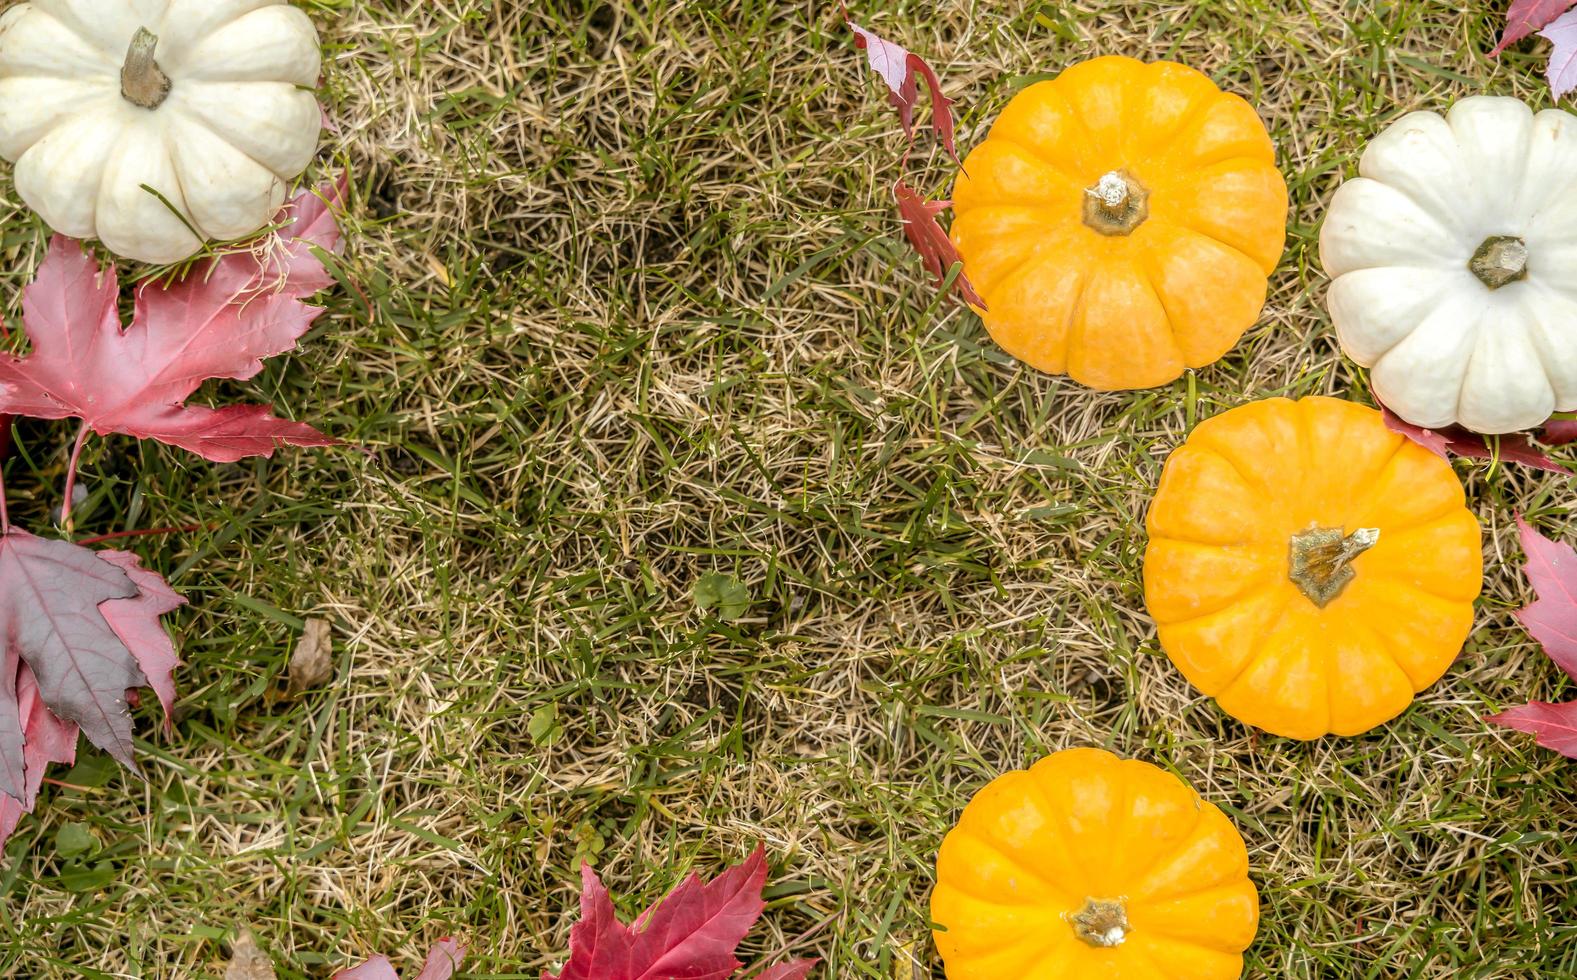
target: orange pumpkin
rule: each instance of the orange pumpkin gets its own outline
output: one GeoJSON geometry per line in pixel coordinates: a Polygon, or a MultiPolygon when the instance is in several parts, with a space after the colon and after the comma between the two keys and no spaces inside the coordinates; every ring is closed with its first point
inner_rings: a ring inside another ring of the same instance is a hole
{"type": "Polygon", "coordinates": [[[942,844],[930,909],[948,980],[1237,980],[1242,971],[1242,953],[1257,934],[1258,891],[1248,877],[1248,856],[1242,838],[1226,816],[1177,777],[1143,761],[1125,761],[1098,749],[1069,749],[993,781],[976,795],[942,844]]]}
{"type": "Polygon", "coordinates": [[[981,315],[990,334],[1008,352],[1037,368],[1104,390],[1151,387],[1175,380],[1186,368],[1207,366],[1229,351],[1260,315],[1267,287],[1284,247],[1288,198],[1268,134],[1251,105],[1187,66],[1104,56],[1066,69],[1056,79],[1028,87],[1009,102],[983,142],[969,154],[955,188],[951,236],[970,280],[987,304],[981,315]]]}
{"type": "Polygon", "coordinates": [[[1465,505],[1462,487],[1449,463],[1386,427],[1379,410],[1332,398],[1310,397],[1297,402],[1279,398],[1250,403],[1201,423],[1167,462],[1147,520],[1150,539],[1144,560],[1145,597],[1166,654],[1189,681],[1236,719],[1276,734],[1308,740],[1329,733],[1354,736],[1395,717],[1450,667],[1471,628],[1483,577],[1479,523],[1465,505]]]}

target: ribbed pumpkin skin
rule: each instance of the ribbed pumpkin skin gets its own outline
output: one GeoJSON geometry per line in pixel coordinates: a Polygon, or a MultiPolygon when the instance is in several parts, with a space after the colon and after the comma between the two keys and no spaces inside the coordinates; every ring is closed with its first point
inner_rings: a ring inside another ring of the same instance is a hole
{"type": "Polygon", "coordinates": [[[1279,398],[1250,403],[1201,423],[1167,462],[1147,519],[1150,540],[1143,563],[1146,600],[1165,653],[1195,687],[1216,699],[1223,710],[1246,724],[1298,739],[1360,734],[1397,716],[1450,666],[1472,627],[1474,602],[1482,587],[1481,531],[1465,504],[1462,486],[1448,463],[1387,427],[1376,409],[1330,398],[1310,397],[1296,402],[1279,398]],[[1289,579],[1291,536],[1311,527],[1378,530],[1378,543],[1352,560],[1353,579],[1322,609],[1289,579]]]}
{"type": "Polygon", "coordinates": [[[1008,772],[976,794],[941,847],[930,911],[949,980],[1236,980],[1242,973],[1242,954],[1257,933],[1258,891],[1248,877],[1248,857],[1241,835],[1215,805],[1205,801],[1177,777],[1145,762],[1122,760],[1103,750],[1080,748],[1057,752],[1025,771],[1008,772]],[[1100,949],[1081,940],[1070,920],[1092,899],[1123,899],[1130,931],[1120,945],[1100,949]]]}
{"type": "Polygon", "coordinates": [[[1011,100],[982,143],[970,153],[955,186],[952,236],[969,277],[989,308],[982,316],[991,335],[1008,352],[1042,371],[1067,375],[1092,388],[1111,390],[1159,386],[1222,357],[1257,319],[1285,241],[1288,198],[1265,127],[1247,101],[1219,90],[1205,75],[1180,64],[1104,56],[1069,68],[1054,80],[1031,85],[1011,100]],[[1148,190],[1149,217],[1127,235],[1101,235],[1083,220],[1088,192],[1104,175],[1124,170],[1148,190]]]}
{"type": "Polygon", "coordinates": [[[1577,305],[1570,288],[1577,238],[1577,117],[1558,108],[1535,112],[1518,98],[1473,95],[1456,103],[1445,116],[1420,110],[1399,118],[1369,144],[1359,163],[1359,176],[1344,183],[1335,193],[1321,230],[1320,257],[1331,283],[1325,300],[1345,354],[1370,370],[1370,385],[1383,404],[1412,423],[1434,429],[1460,424],[1478,432],[1507,433],[1540,425],[1552,412],[1577,410],[1577,305]],[[1474,270],[1480,248],[1508,237],[1523,247],[1520,275],[1485,279],[1474,270]]]}

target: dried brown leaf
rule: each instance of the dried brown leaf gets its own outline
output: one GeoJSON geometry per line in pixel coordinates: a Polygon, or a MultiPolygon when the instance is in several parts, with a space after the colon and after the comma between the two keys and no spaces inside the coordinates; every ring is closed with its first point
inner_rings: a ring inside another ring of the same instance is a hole
{"type": "Polygon", "coordinates": [[[232,945],[232,955],[224,974],[224,980],[276,980],[276,973],[270,956],[258,944],[251,930],[243,927],[232,945]]]}
{"type": "Polygon", "coordinates": [[[313,618],[308,619],[288,665],[289,691],[293,696],[329,681],[333,674],[331,624],[327,619],[313,618]]]}

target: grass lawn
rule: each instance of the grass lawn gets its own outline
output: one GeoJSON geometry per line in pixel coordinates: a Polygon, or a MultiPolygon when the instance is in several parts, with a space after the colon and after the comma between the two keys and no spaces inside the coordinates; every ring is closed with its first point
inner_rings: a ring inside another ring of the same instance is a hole
{"type": "MultiPolygon", "coordinates": [[[[1258,396],[1327,393],[1367,400],[1364,376],[1340,356],[1323,304],[1315,240],[1324,204],[1370,138],[1401,113],[1484,91],[1550,103],[1536,44],[1488,61],[1504,0],[1120,0],[850,3],[862,23],[931,57],[958,102],[967,145],[1018,88],[1098,52],[1187,61],[1257,103],[1275,139],[1294,200],[1288,248],[1263,320],[1224,361],[1159,390],[1102,396],[1022,367],[993,347],[975,315],[940,300],[902,241],[889,195],[903,136],[830,3],[777,0],[306,0],[327,42],[325,172],[348,164],[356,182],[341,284],[300,352],[213,396],[259,398],[368,450],[282,453],[275,460],[224,467],[125,438],[88,444],[78,533],[206,524],[132,545],[192,600],[174,619],[186,662],[175,738],[139,710],[143,782],[89,750],[21,827],[0,870],[0,976],[188,977],[221,975],[231,930],[251,925],[287,977],[318,977],[376,951],[408,964],[451,930],[474,942],[468,977],[535,977],[564,955],[582,860],[594,861],[629,916],[694,869],[710,873],[764,841],[774,862],[769,912],[745,947],[751,960],[816,954],[828,980],[941,978],[925,914],[938,842],[971,794],[996,774],[1068,745],[1099,745],[1173,769],[1234,817],[1248,842],[1264,920],[1245,975],[1267,978],[1556,978],[1577,976],[1577,795],[1571,763],[1478,719],[1528,696],[1559,700],[1560,676],[1510,616],[1525,600],[1513,512],[1569,540],[1572,481],[1524,469],[1457,463],[1486,531],[1487,584],[1476,629],[1457,665],[1400,719],[1363,737],[1303,743],[1252,734],[1191,689],[1159,651],[1141,594],[1142,517],[1166,455],[1196,422],[1258,396]],[[304,698],[284,697],[286,658],[307,615],[333,619],[340,677],[304,698]],[[694,586],[713,572],[737,581],[725,619],[697,607],[694,586]],[[102,849],[87,865],[58,856],[56,834],[76,823],[102,849]]],[[[23,423],[7,473],[14,521],[42,532],[58,499],[71,425],[23,423]]],[[[47,238],[0,180],[0,291],[9,323],[47,238]]],[[[934,151],[912,165],[927,189],[945,196],[952,168],[934,151]]]]}

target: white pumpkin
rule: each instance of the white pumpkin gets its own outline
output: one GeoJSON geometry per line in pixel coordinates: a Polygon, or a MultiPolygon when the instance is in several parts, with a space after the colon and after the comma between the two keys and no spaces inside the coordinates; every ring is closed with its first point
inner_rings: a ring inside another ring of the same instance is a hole
{"type": "Polygon", "coordinates": [[[0,156],[15,163],[16,190],[55,230],[77,238],[97,238],[119,255],[152,263],[178,262],[200,249],[203,239],[230,240],[264,228],[284,200],[288,183],[306,168],[316,149],[322,119],[314,95],[322,61],[316,29],[306,15],[283,0],[36,0],[14,4],[0,13],[0,156]]]}
{"type": "Polygon", "coordinates": [[[1518,99],[1480,96],[1460,100],[1446,115],[1420,111],[1402,117],[1372,142],[1361,158],[1358,176],[1337,190],[1321,233],[1321,260],[1332,280],[1326,301],[1343,349],[1353,360],[1371,369],[1371,383],[1380,401],[1412,424],[1435,428],[1457,423],[1483,433],[1504,433],[1539,425],[1554,411],[1577,411],[1577,117],[1555,109],[1536,114],[1518,99]]]}

